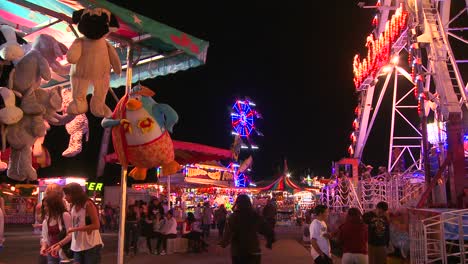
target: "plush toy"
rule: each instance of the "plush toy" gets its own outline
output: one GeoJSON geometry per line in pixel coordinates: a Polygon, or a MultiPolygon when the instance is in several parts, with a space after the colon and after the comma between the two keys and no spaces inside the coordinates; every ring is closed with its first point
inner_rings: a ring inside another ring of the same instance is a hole
{"type": "Polygon", "coordinates": [[[143,86],[135,86],[128,95],[125,95],[118,103],[114,111],[112,118],[104,118],[101,123],[104,128],[112,127],[112,133],[113,145],[120,162],[124,166],[130,164],[136,167],[132,169],[129,175],[137,180],[145,180],[147,169],[162,166],[162,174],[167,175],[174,174],[180,169],[180,165],[174,160],[174,150],[172,140],[169,134],[178,120],[178,116],[174,109],[168,105],[156,103],[152,98],[154,92],[148,88],[143,86]]]}
{"type": "Polygon", "coordinates": [[[32,45],[32,48],[24,57],[20,59],[16,66],[13,78],[13,89],[22,95],[21,108],[25,114],[31,114],[40,115],[44,113],[45,109],[37,100],[34,91],[40,87],[41,81],[42,79],[48,81],[51,77],[51,67],[60,73],[64,70],[57,64],[59,64],[56,60],[66,54],[67,50],[66,46],[51,36],[46,34],[41,34],[36,37],[32,45]]]}
{"type": "Polygon", "coordinates": [[[116,74],[121,74],[121,62],[115,49],[105,38],[108,34],[110,29],[117,28],[119,24],[116,18],[108,10],[100,8],[94,9],[84,9],[74,12],[72,17],[73,23],[78,23],[78,30],[85,36],[76,39],[71,45],[67,54],[67,61],[72,64],[70,72],[73,99],[67,108],[67,113],[76,115],[86,113],[88,109],[88,105],[86,97],[90,84],[92,84],[94,89],[90,102],[90,109],[92,114],[97,117],[111,117],[112,112],[105,103],[106,96],[110,85],[110,80],[111,66],[116,74]]]}
{"type": "Polygon", "coordinates": [[[37,138],[45,135],[46,131],[44,124],[44,119],[54,115],[44,113],[59,112],[62,106],[61,87],[57,86],[52,88],[43,88],[34,90],[36,100],[45,110],[43,115],[33,115],[25,113],[20,121],[7,127],[6,138],[11,148],[11,153],[8,164],[7,176],[12,179],[19,181],[27,180],[32,181],[37,179],[37,174],[32,165],[32,147],[37,138]],[[39,130],[36,124],[42,123],[42,130],[39,130]]]}
{"type": "MultiPolygon", "coordinates": [[[[2,126],[7,125],[11,125],[16,123],[20,121],[23,116],[23,111],[15,105],[15,96],[13,92],[9,89],[5,87],[0,87],[0,123],[2,126]]],[[[7,169],[7,164],[0,160],[0,171],[3,171],[7,169]]],[[[3,139],[4,135],[2,135],[2,145],[4,144],[3,139]]],[[[2,130],[2,134],[4,134],[3,129],[2,130]]],[[[2,146],[2,150],[3,148],[6,146],[2,146]]]]}
{"type": "Polygon", "coordinates": [[[13,27],[6,25],[0,25],[0,87],[7,87],[9,83],[10,72],[14,69],[14,61],[24,56],[24,51],[20,45],[26,44],[27,43],[13,27]]]}
{"type": "MultiPolygon", "coordinates": [[[[79,154],[82,150],[82,139],[85,134],[87,142],[89,139],[89,131],[88,120],[85,114],[79,114],[74,117],[71,121],[65,124],[66,129],[70,137],[68,147],[62,154],[62,156],[67,157],[73,157],[79,154]]],[[[62,100],[63,98],[62,107],[62,112],[66,113],[66,109],[72,99],[71,89],[62,89],[62,100]]]]}

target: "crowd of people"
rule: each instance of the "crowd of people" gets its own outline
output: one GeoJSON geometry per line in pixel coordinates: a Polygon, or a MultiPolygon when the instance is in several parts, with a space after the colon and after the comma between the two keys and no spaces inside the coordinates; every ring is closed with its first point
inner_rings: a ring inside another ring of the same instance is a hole
{"type": "MultiPolygon", "coordinates": [[[[274,231],[275,220],[271,215],[275,213],[274,203],[268,204],[261,213],[257,212],[252,205],[251,198],[247,195],[238,195],[232,210],[227,210],[223,204],[214,208],[208,201],[196,207],[194,212],[187,212],[184,216],[182,221],[176,221],[174,210],[169,207],[167,201],[163,198],[154,198],[148,203],[138,200],[128,206],[125,222],[124,254],[133,256],[142,250],[142,245],[138,243],[140,238],[144,238],[148,252],[157,255],[167,255],[168,240],[180,237],[188,240],[188,251],[200,253],[206,251],[209,245],[207,239],[210,235],[210,230],[217,229],[216,245],[222,247],[231,246],[232,263],[246,263],[259,264],[261,260],[261,255],[259,235],[265,236],[267,242],[266,246],[271,249],[275,240],[274,231]]],[[[47,187],[44,197],[38,206],[38,220],[34,227],[40,230],[41,234],[39,253],[39,263],[55,264],[62,263],[77,263],[96,264],[101,262],[101,250],[104,245],[101,236],[101,232],[114,230],[118,224],[117,210],[109,205],[99,209],[79,184],[71,183],[63,187],[57,184],[51,184],[47,187]]]]}
{"type": "Polygon", "coordinates": [[[125,255],[135,255],[144,250],[155,255],[167,255],[168,239],[183,238],[188,239],[188,251],[198,253],[206,251],[209,245],[208,240],[211,230],[217,229],[218,245],[224,247],[230,244],[234,263],[257,263],[258,255],[260,249],[257,234],[262,234],[268,238],[270,249],[274,239],[274,222],[269,215],[271,210],[275,211],[266,206],[264,212],[268,214],[264,217],[253,208],[250,198],[246,195],[238,195],[232,212],[227,210],[223,204],[213,208],[209,201],[205,201],[203,205],[199,204],[195,207],[193,212],[187,212],[178,222],[174,216],[174,210],[167,207],[164,199],[153,198],[148,205],[145,201],[136,201],[128,207],[125,225],[125,255]],[[142,235],[146,240],[146,249],[137,243],[142,235]],[[252,262],[243,262],[252,257],[252,262]]]}
{"type": "Polygon", "coordinates": [[[346,217],[344,221],[335,228],[330,228],[327,224],[329,217],[329,209],[324,205],[317,205],[314,209],[311,217],[307,217],[304,232],[305,239],[310,241],[310,248],[312,257],[315,264],[329,264],[334,263],[334,258],[341,257],[341,264],[383,264],[387,263],[387,256],[390,245],[390,225],[388,213],[388,204],[382,200],[376,206],[376,210],[363,213],[357,208],[349,208],[346,213],[346,217]]]}

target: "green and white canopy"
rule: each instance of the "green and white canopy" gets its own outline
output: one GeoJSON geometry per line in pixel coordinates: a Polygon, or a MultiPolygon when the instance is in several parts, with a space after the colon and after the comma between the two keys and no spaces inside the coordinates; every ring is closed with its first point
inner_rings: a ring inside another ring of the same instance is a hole
{"type": "MultiPolygon", "coordinates": [[[[73,11],[85,8],[92,8],[97,7],[106,8],[116,16],[120,24],[120,28],[108,36],[108,40],[117,48],[123,67],[123,73],[119,75],[113,74],[111,78],[111,87],[115,88],[125,85],[126,81],[127,57],[127,47],[130,42],[134,47],[133,59],[134,63],[132,83],[143,80],[173,73],[202,65],[206,62],[207,51],[209,43],[149,18],[104,0],[1,0],[0,5],[0,24],[7,24],[24,33],[27,41],[32,42],[38,34],[46,33],[53,36],[68,47],[77,36],[81,36],[71,19],[73,11]]],[[[69,80],[68,76],[61,76],[55,75],[52,80],[45,87],[59,84],[66,85],[69,80]]]]}

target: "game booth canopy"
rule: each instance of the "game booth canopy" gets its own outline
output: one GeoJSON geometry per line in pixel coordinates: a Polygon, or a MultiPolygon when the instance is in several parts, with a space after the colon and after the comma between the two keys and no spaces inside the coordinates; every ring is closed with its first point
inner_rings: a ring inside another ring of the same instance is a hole
{"type": "MultiPolygon", "coordinates": [[[[119,28],[107,37],[108,41],[115,46],[122,64],[122,74],[111,74],[111,87],[116,88],[126,84],[125,71],[128,67],[127,54],[125,47],[129,44],[133,45],[135,51],[132,56],[133,70],[139,74],[132,76],[132,83],[150,78],[161,76],[203,65],[206,60],[209,43],[149,18],[109,2],[101,0],[86,1],[82,0],[75,1],[69,0],[9,0],[0,2],[0,24],[6,24],[11,26],[24,34],[24,39],[31,43],[39,34],[47,34],[52,36],[68,47],[77,38],[83,35],[76,30],[72,20],[72,12],[85,8],[105,8],[115,15],[119,23],[119,28]]],[[[43,86],[67,85],[69,81],[69,75],[55,75],[51,81],[43,86]]]]}
{"type": "MultiPolygon", "coordinates": [[[[152,111],[148,112],[155,120],[148,119],[146,123],[138,124],[138,131],[146,132],[157,123],[162,131],[172,132],[172,127],[178,120],[177,114],[169,105],[157,103],[150,98],[155,94],[150,88],[132,85],[146,79],[175,73],[205,64],[209,43],[149,18],[104,0],[79,1],[65,0],[2,0],[0,4],[0,26],[16,29],[16,39],[23,39],[22,47],[25,52],[24,58],[30,54],[29,50],[35,50],[35,41],[45,35],[60,43],[59,49],[71,51],[75,42],[80,48],[80,56],[93,57],[83,48],[94,40],[104,41],[109,53],[105,63],[95,57],[86,61],[91,67],[99,67],[88,63],[101,64],[110,63],[109,72],[104,73],[110,78],[109,86],[104,82],[96,84],[98,80],[94,80],[93,90],[88,89],[87,93],[96,97],[96,91],[107,96],[107,91],[112,94],[120,106],[127,105],[130,95],[144,97],[146,101],[151,102],[152,111]],[[79,24],[86,19],[88,24],[92,18],[97,15],[99,26],[105,26],[105,30],[94,28],[88,25],[84,33],[79,24]],[[126,95],[119,100],[112,90],[121,86],[126,86],[126,95]],[[105,33],[94,38],[88,33],[98,30],[105,33]],[[168,125],[169,118],[172,123],[168,125]]],[[[83,63],[81,69],[78,69],[78,62],[69,61],[72,56],[68,53],[49,62],[49,67],[65,68],[67,61],[72,65],[70,71],[56,71],[52,68],[50,80],[44,78],[41,88],[64,87],[72,86],[72,90],[79,88],[85,95],[88,82],[72,83],[68,73],[87,70],[89,75],[97,75],[83,63]]],[[[121,218],[125,220],[126,174],[128,161],[119,157],[122,169],[122,187],[121,218]]],[[[125,116],[108,115],[110,110],[100,103],[94,109],[91,102],[90,110],[97,117],[125,119],[125,116]]],[[[185,149],[184,153],[177,155],[188,161],[194,152],[190,143],[183,143],[179,148],[175,142],[175,151],[185,149]]],[[[103,127],[128,133],[123,124],[112,122],[118,119],[109,120],[109,127],[103,127]],[[116,130],[113,126],[121,127],[116,130]]],[[[74,108],[68,105],[67,112],[73,115],[83,114],[82,107],[75,101],[74,108]]],[[[119,250],[118,263],[123,263],[123,231],[119,236],[119,250]]],[[[18,66],[23,59],[18,55],[19,62],[15,65],[16,75],[13,87],[16,90],[16,81],[20,80],[18,66]]],[[[166,151],[173,152],[171,138],[164,136],[170,144],[166,151]]],[[[92,51],[98,53],[102,46],[94,45],[92,51]]],[[[31,157],[31,145],[28,152],[24,157],[31,157]]],[[[33,180],[38,177],[34,171],[33,177],[28,177],[33,180]]],[[[126,108],[116,108],[116,110],[126,111],[126,108]]],[[[81,78],[98,78],[87,76],[80,76],[81,78]]],[[[44,90],[34,86],[35,91],[44,90]]],[[[210,159],[219,157],[211,154],[210,159]]],[[[124,220],[119,228],[123,228],[124,220]]],[[[55,56],[59,53],[54,49],[55,56]]],[[[45,49],[52,49],[47,45],[45,49]]],[[[119,153],[126,153],[120,149],[119,153]]],[[[112,134],[115,149],[114,135],[112,134]]],[[[123,148],[128,147],[122,143],[123,148]]]]}

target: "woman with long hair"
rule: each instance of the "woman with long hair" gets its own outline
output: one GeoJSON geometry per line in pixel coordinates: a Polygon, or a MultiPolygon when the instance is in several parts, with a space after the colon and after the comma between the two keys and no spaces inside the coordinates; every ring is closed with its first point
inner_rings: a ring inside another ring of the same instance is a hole
{"type": "Polygon", "coordinates": [[[252,204],[249,196],[241,193],[237,198],[234,207],[234,213],[229,216],[226,223],[223,238],[219,243],[220,247],[225,247],[231,244],[231,256],[233,264],[261,264],[261,252],[258,234],[265,236],[267,243],[267,248],[271,249],[274,241],[274,232],[262,217],[252,208],[252,204]]]}
{"type": "Polygon", "coordinates": [[[189,241],[189,249],[190,249],[195,252],[199,252],[202,249],[206,251],[207,251],[207,247],[208,245],[202,238],[202,231],[200,227],[200,222],[196,220],[194,215],[192,212],[188,212],[187,215],[186,221],[183,223],[182,228],[182,236],[183,238],[187,238],[189,241]]]}
{"type": "MultiPolygon", "coordinates": [[[[56,251],[52,251],[52,246],[56,244],[61,240],[60,233],[63,232],[71,227],[71,215],[66,209],[61,197],[57,195],[49,195],[44,198],[43,203],[45,217],[42,224],[42,236],[40,254],[47,257],[47,264],[58,264],[62,260],[69,260],[62,250],[56,251]]],[[[72,238],[68,237],[63,240],[63,244],[68,243],[72,238]]]]}
{"type": "Polygon", "coordinates": [[[343,249],[342,264],[368,264],[368,250],[367,246],[368,240],[368,228],[362,219],[362,215],[358,208],[350,208],[348,210],[345,222],[340,226],[337,232],[336,236],[338,240],[342,245],[343,249]]]}
{"type": "MultiPolygon", "coordinates": [[[[74,263],[85,264],[95,264],[100,263],[101,256],[100,253],[103,243],[101,236],[99,232],[100,224],[97,208],[91,199],[89,199],[83,188],[77,183],[69,183],[62,189],[65,195],[65,199],[71,204],[71,209],[72,227],[68,228],[68,233],[71,234],[72,240],[71,245],[71,249],[74,253],[74,263]]],[[[58,250],[66,241],[67,237],[54,246],[53,250],[58,250]]]]}

